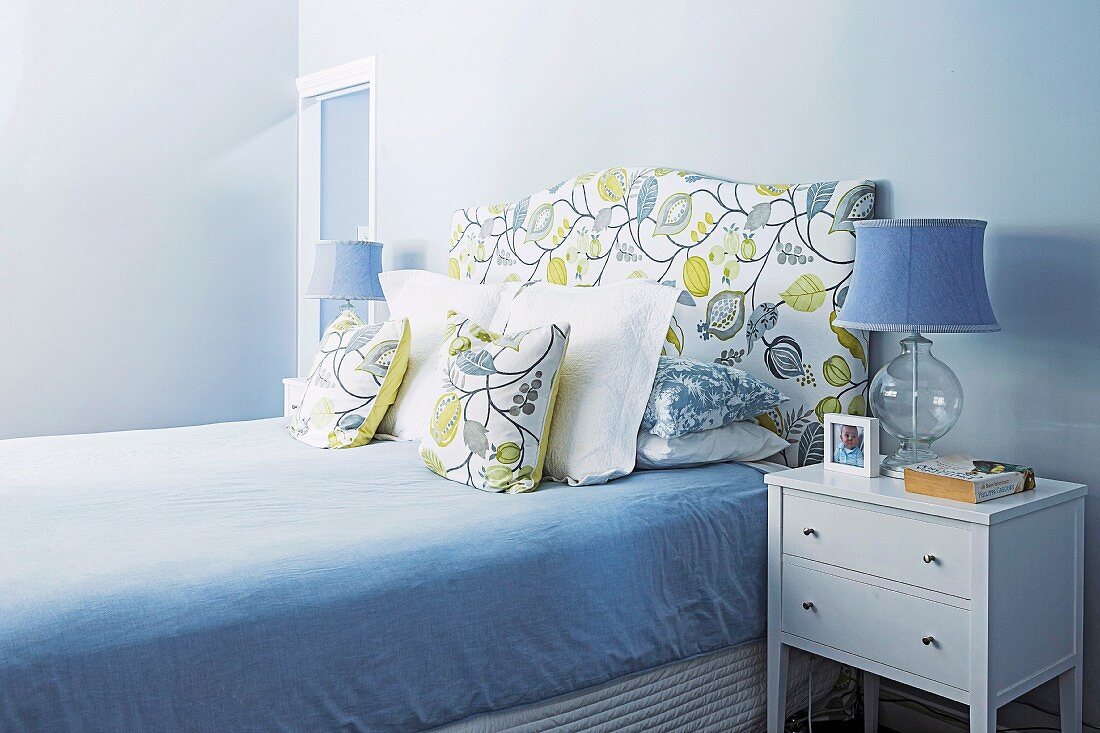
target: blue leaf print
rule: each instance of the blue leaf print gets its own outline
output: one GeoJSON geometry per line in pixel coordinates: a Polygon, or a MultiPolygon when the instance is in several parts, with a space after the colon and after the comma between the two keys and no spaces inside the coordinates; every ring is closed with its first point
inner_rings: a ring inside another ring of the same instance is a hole
{"type": "Polygon", "coordinates": [[[685,357],[669,357],[661,356],[659,362],[653,388],[643,416],[642,428],[660,437],[669,438],[726,425],[734,421],[748,419],[775,407],[787,399],[779,390],[767,383],[739,369],[716,363],[708,363],[685,357]]]}
{"type": "Polygon", "coordinates": [[[349,413],[342,416],[337,423],[337,428],[344,431],[355,430],[361,426],[365,420],[362,415],[355,413],[349,413]]]}
{"type": "Polygon", "coordinates": [[[684,178],[685,182],[692,183],[702,179],[702,176],[698,175],[689,175],[684,178]]]}
{"type": "Polygon", "coordinates": [[[855,232],[853,221],[866,219],[873,217],[875,191],[874,186],[866,183],[858,185],[843,195],[837,205],[832,226],[830,228],[830,234],[836,231],[842,231],[855,232]]]}
{"type": "Polygon", "coordinates": [[[777,323],[779,314],[777,305],[772,303],[763,303],[758,305],[749,318],[746,330],[746,340],[747,344],[746,353],[751,353],[754,343],[761,338],[765,332],[775,327],[777,323]]]}
{"type": "Polygon", "coordinates": [[[651,214],[656,204],[658,189],[658,183],[656,178],[651,176],[644,181],[639,190],[637,202],[637,212],[636,219],[639,224],[651,214]]]}
{"type": "Polygon", "coordinates": [[[808,424],[802,433],[798,446],[798,465],[802,466],[813,463],[822,463],[824,455],[824,430],[822,424],[815,421],[808,424]]]}
{"type": "Polygon", "coordinates": [[[831,199],[837,185],[837,181],[814,183],[808,188],[806,204],[808,221],[825,209],[831,199]]]}
{"type": "Polygon", "coordinates": [[[771,202],[764,202],[755,205],[750,211],[744,223],[744,229],[746,232],[758,229],[767,225],[771,215],[772,206],[771,202]]]}
{"type": "Polygon", "coordinates": [[[492,229],[494,228],[495,218],[488,218],[481,222],[479,232],[477,239],[481,240],[485,240],[492,236],[492,229]]]}
{"type": "Polygon", "coordinates": [[[605,207],[598,212],[594,218],[592,229],[593,234],[603,231],[609,225],[613,212],[611,207],[605,207]]]}
{"type": "Polygon", "coordinates": [[[517,231],[522,227],[527,215],[529,205],[530,197],[527,197],[517,203],[513,221],[513,231],[517,231]]]}
{"type": "Polygon", "coordinates": [[[479,350],[475,351],[465,351],[460,353],[455,360],[455,364],[459,370],[466,374],[473,376],[488,376],[497,372],[492,355],[486,350],[479,350]]]}
{"type": "Polygon", "coordinates": [[[357,350],[362,348],[369,344],[372,338],[378,334],[383,324],[370,324],[350,332],[350,337],[344,348],[349,352],[357,350]]]}
{"type": "Polygon", "coordinates": [[[804,375],[804,369],[801,349],[793,338],[785,335],[776,338],[768,347],[763,358],[766,365],[773,375],[780,379],[798,378],[804,375]]]}

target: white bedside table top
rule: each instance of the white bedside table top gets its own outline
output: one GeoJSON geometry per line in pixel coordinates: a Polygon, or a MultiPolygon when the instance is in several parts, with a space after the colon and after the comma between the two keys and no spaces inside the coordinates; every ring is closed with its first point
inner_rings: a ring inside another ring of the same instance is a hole
{"type": "Polygon", "coordinates": [[[886,477],[867,478],[826,470],[819,464],[767,474],[764,478],[767,485],[780,485],[813,493],[974,523],[989,525],[1085,495],[1088,487],[1080,484],[1037,478],[1035,490],[974,504],[909,493],[905,491],[904,480],[886,477]]]}

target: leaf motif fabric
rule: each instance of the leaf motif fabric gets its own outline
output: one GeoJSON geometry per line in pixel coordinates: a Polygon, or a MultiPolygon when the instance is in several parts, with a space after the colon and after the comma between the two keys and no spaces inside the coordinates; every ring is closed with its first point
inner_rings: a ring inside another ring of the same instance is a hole
{"type": "Polygon", "coordinates": [[[796,379],[802,377],[806,374],[806,367],[803,363],[803,358],[801,348],[795,340],[788,336],[778,336],[768,347],[764,357],[765,363],[773,376],[779,379],[796,379]]]}
{"type": "Polygon", "coordinates": [[[811,273],[800,274],[787,289],[780,293],[781,298],[794,310],[805,312],[811,312],[816,310],[824,303],[827,290],[820,277],[811,273]]]}
{"type": "Polygon", "coordinates": [[[648,217],[653,210],[656,204],[658,187],[658,183],[656,177],[649,177],[643,182],[640,187],[636,212],[636,218],[639,225],[648,217]]]}
{"type": "Polygon", "coordinates": [[[809,424],[817,421],[820,405],[865,411],[867,333],[831,327],[847,291],[855,259],[854,221],[874,217],[875,185],[870,181],[827,181],[796,184],[740,183],[673,168],[612,168],[576,177],[571,184],[533,194],[524,203],[531,212],[518,227],[507,220],[478,248],[481,223],[492,216],[487,206],[455,212],[450,245],[451,272],[468,281],[481,283],[546,281],[567,286],[597,286],[640,277],[669,283],[683,292],[667,331],[666,353],[734,366],[767,381],[775,379],[792,401],[770,414],[775,431],[792,445],[783,459],[791,466],[818,457],[819,450],[797,451],[798,442],[809,424]]]}
{"type": "Polygon", "coordinates": [[[383,417],[394,401],[407,368],[411,337],[408,321],[403,318],[369,326],[351,311],[345,311],[326,328],[307,377],[307,385],[298,408],[292,416],[287,429],[294,438],[313,447],[337,449],[356,447],[369,443],[383,417]]]}
{"type": "Polygon", "coordinates": [[[812,220],[814,216],[824,210],[832,196],[837,185],[835,180],[830,182],[822,182],[811,184],[808,188],[806,202],[807,217],[812,220]]]}
{"type": "Polygon", "coordinates": [[[514,209],[513,220],[511,228],[514,231],[522,227],[526,218],[529,202],[529,198],[518,202],[514,209]]]}
{"type": "Polygon", "coordinates": [[[773,386],[739,369],[719,364],[702,362],[690,358],[661,356],[649,400],[642,420],[642,429],[665,439],[725,426],[736,421],[749,420],[778,406],[788,398],[773,386]]]}
{"type": "Polygon", "coordinates": [[[439,370],[442,386],[419,450],[427,468],[444,477],[486,491],[516,493],[536,490],[541,479],[559,377],[568,342],[570,325],[557,324],[508,335],[495,335],[461,313],[450,312],[447,327],[448,339],[441,349],[439,370]]]}
{"type": "Polygon", "coordinates": [[[824,453],[824,427],[819,423],[808,423],[800,437],[798,445],[799,461],[801,465],[822,462],[824,453]]]}
{"type": "Polygon", "coordinates": [[[871,218],[874,204],[874,186],[867,183],[862,183],[851,188],[842,196],[836,207],[830,232],[843,231],[854,232],[853,221],[871,218]]]}

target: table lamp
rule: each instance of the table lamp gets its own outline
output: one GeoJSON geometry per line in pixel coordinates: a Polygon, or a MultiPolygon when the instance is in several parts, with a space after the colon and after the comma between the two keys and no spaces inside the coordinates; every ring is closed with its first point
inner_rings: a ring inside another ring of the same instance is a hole
{"type": "Polygon", "coordinates": [[[929,445],[952,429],[961,414],[963,399],[961,383],[950,368],[931,354],[931,341],[920,334],[1000,331],[988,297],[983,264],[983,240],[986,221],[963,219],[886,219],[855,222],[857,254],[852,283],[834,325],[863,330],[908,333],[901,341],[901,354],[884,366],[872,380],[869,390],[870,408],[886,430],[900,440],[900,448],[880,464],[882,474],[903,478],[903,466],[937,457],[929,445]]]}
{"type": "Polygon", "coordinates": [[[314,269],[304,296],[308,298],[344,300],[343,311],[354,313],[353,300],[367,300],[374,301],[385,300],[379,279],[382,268],[382,244],[377,242],[349,241],[321,241],[316,244],[314,269]]]}

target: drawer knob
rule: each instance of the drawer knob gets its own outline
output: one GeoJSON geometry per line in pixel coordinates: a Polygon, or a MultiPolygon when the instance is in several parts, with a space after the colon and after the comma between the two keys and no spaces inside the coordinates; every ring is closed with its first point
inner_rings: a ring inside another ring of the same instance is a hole
{"type": "Polygon", "coordinates": [[[933,636],[929,635],[922,638],[922,643],[927,646],[932,645],[935,640],[933,636]]]}
{"type": "Polygon", "coordinates": [[[816,532],[813,528],[809,527],[807,527],[803,529],[803,534],[807,536],[810,536],[816,534],[816,532]]]}
{"type": "Polygon", "coordinates": [[[931,554],[926,554],[922,556],[925,563],[930,564],[936,561],[936,557],[931,554]]]}
{"type": "Polygon", "coordinates": [[[810,610],[814,608],[814,604],[812,602],[806,601],[802,603],[802,607],[806,610],[810,610]]]}

